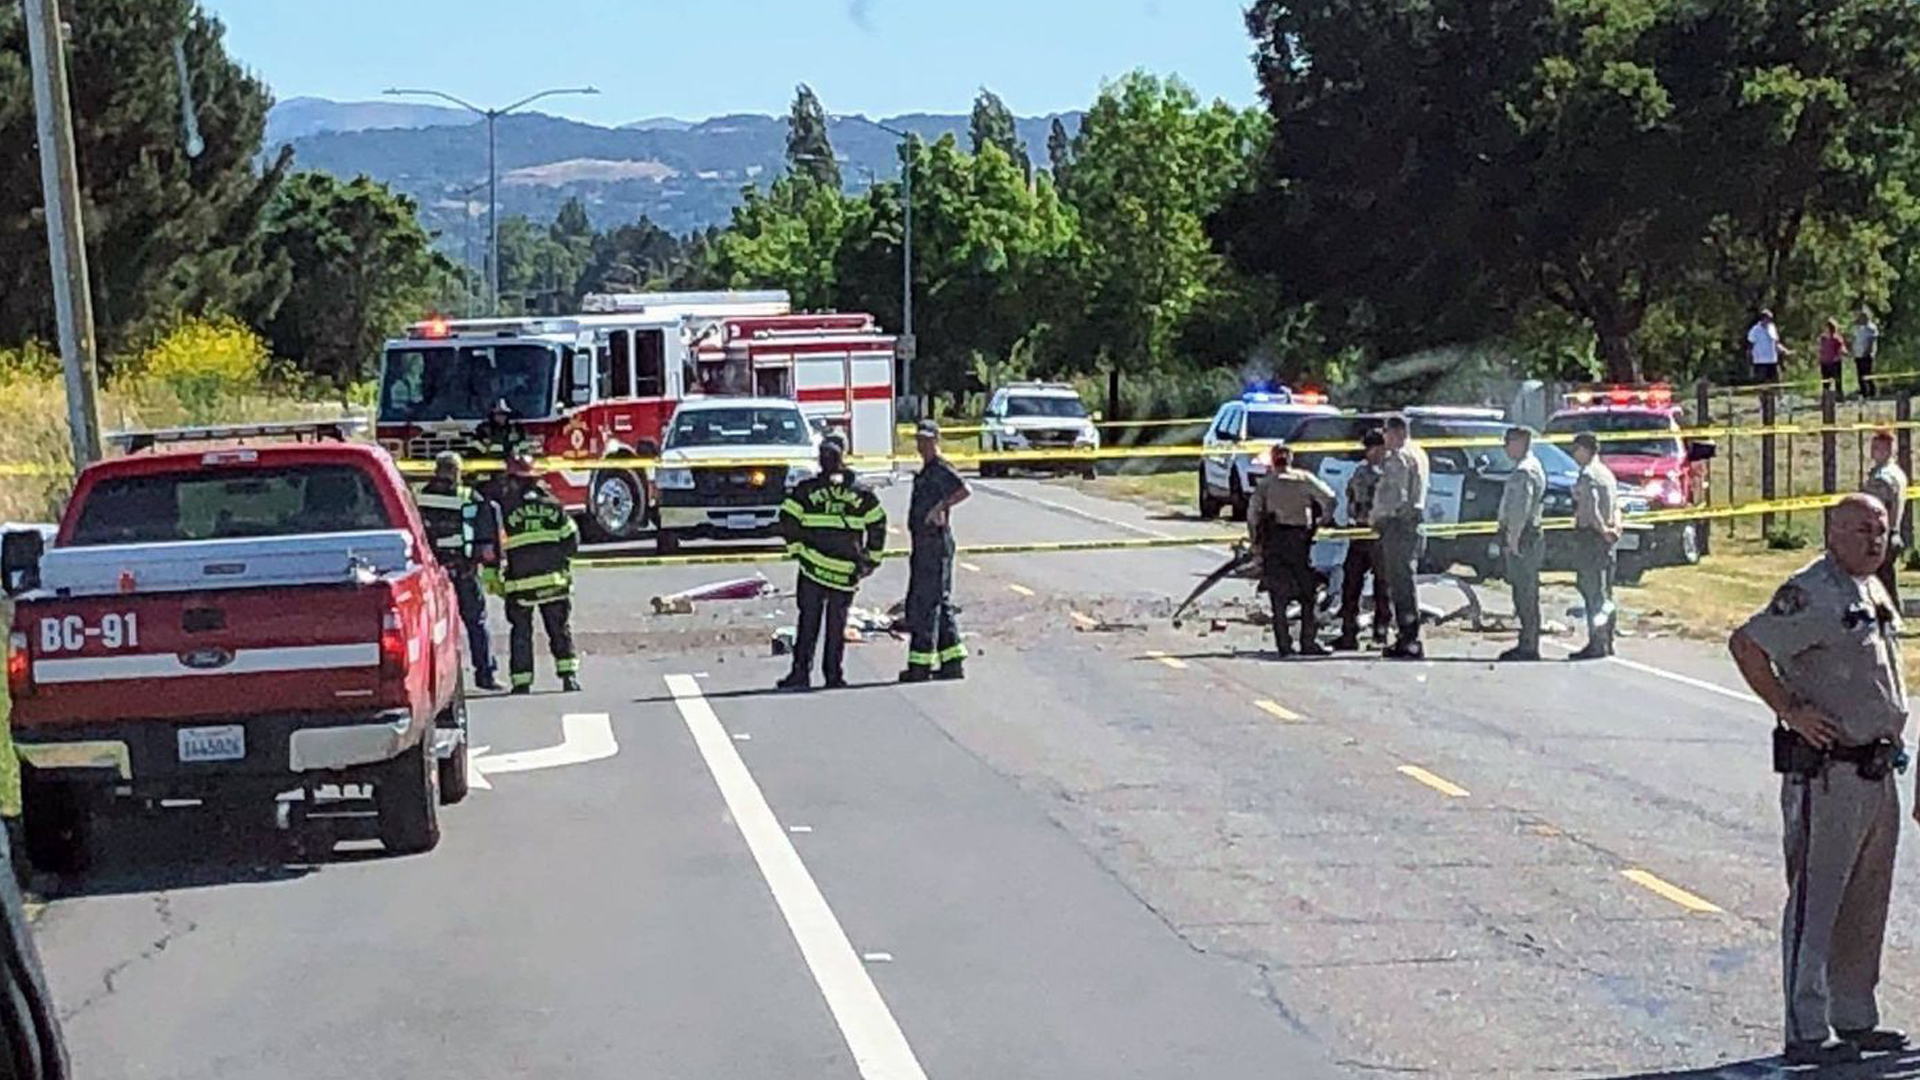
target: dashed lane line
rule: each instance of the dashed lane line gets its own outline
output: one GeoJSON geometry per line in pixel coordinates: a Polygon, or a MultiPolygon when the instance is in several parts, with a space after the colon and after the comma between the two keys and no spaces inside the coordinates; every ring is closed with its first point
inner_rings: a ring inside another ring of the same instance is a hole
{"type": "Polygon", "coordinates": [[[1023,585],[1015,583],[1010,583],[1007,587],[1013,592],[1024,597],[1032,597],[1036,595],[1035,591],[1023,585]]]}
{"type": "Polygon", "coordinates": [[[1090,629],[1099,625],[1099,621],[1079,611],[1071,611],[1070,616],[1075,623],[1084,628],[1090,629]]]}
{"type": "Polygon", "coordinates": [[[1266,699],[1260,699],[1252,703],[1258,708],[1282,721],[1294,723],[1303,722],[1305,718],[1299,714],[1274,701],[1266,699]]]}
{"type": "Polygon", "coordinates": [[[1471,795],[1469,791],[1421,767],[1409,764],[1397,767],[1398,772],[1450,798],[1465,798],[1471,795]]]}
{"type": "Polygon", "coordinates": [[[1145,655],[1149,658],[1153,659],[1170,668],[1177,670],[1185,670],[1190,667],[1186,661],[1177,657],[1171,656],[1160,650],[1148,650],[1145,655]]]}
{"type": "Polygon", "coordinates": [[[981,567],[974,563],[965,560],[961,560],[957,563],[962,569],[973,573],[977,573],[981,572],[981,567]]]}
{"type": "Polygon", "coordinates": [[[779,908],[864,1080],[925,1080],[925,1072],[844,931],[710,705],[691,675],[667,674],[666,683],[688,729],[779,908]]]}
{"type": "Polygon", "coordinates": [[[1643,869],[1634,868],[1622,871],[1622,876],[1633,882],[1689,911],[1706,914],[1722,914],[1724,909],[1690,892],[1674,885],[1643,869]]]}

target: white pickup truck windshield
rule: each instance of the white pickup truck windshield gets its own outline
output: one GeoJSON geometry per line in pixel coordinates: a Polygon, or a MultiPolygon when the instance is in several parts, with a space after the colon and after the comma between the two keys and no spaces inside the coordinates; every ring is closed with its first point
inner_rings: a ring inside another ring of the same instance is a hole
{"type": "Polygon", "coordinates": [[[687,411],[676,418],[666,440],[667,449],[709,446],[806,445],[811,441],[809,426],[799,410],[788,408],[751,408],[717,409],[687,411]]]}
{"type": "Polygon", "coordinates": [[[352,465],[308,465],[261,469],[223,475],[200,471],[117,477],[102,480],[87,494],[68,546],[174,542],[388,529],[395,528],[368,474],[352,465]]]}

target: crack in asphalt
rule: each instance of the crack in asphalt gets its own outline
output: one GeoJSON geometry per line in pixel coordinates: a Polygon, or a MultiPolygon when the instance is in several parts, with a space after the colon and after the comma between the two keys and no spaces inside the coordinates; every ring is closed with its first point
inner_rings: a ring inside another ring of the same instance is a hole
{"type": "Polygon", "coordinates": [[[161,933],[148,945],[137,953],[109,967],[101,974],[97,990],[61,1013],[60,1019],[65,1024],[118,992],[120,978],[129,970],[137,965],[155,958],[167,950],[176,940],[198,929],[198,924],[190,920],[183,922],[177,921],[169,898],[163,894],[151,896],[153,913],[160,926],[161,933]]]}

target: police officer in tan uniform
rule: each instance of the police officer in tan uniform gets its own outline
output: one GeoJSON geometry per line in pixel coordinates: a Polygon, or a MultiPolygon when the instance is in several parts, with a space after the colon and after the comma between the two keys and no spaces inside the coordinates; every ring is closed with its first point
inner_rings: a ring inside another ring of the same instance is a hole
{"type": "Polygon", "coordinates": [[[1866,477],[1861,490],[1878,498],[1888,511],[1890,532],[1886,559],[1876,574],[1893,601],[1896,611],[1900,610],[1900,599],[1896,575],[1899,558],[1903,551],[1902,526],[1906,511],[1906,491],[1909,481],[1903,469],[1893,460],[1895,445],[1893,433],[1883,429],[1875,432],[1871,444],[1873,466],[1866,477]]]}
{"type": "Polygon", "coordinates": [[[1421,551],[1420,527],[1423,521],[1429,471],[1426,452],[1411,440],[1406,418],[1394,415],[1386,421],[1385,435],[1387,451],[1369,520],[1379,537],[1380,567],[1397,626],[1397,638],[1382,654],[1392,659],[1416,659],[1423,656],[1415,574],[1421,551]]]}
{"type": "Polygon", "coordinates": [[[1575,660],[1591,660],[1613,655],[1613,631],[1615,612],[1612,594],[1616,563],[1614,549],[1625,527],[1619,509],[1617,481],[1611,470],[1599,459],[1597,438],[1585,431],[1574,437],[1572,456],[1581,468],[1574,486],[1575,524],[1573,545],[1577,588],[1581,595],[1588,625],[1588,644],[1569,658],[1575,660]]]}
{"type": "Polygon", "coordinates": [[[1271,448],[1271,468],[1250,497],[1247,521],[1252,542],[1260,554],[1263,580],[1271,598],[1276,649],[1280,658],[1293,655],[1287,612],[1289,602],[1297,600],[1301,608],[1302,638],[1300,653],[1316,657],[1329,653],[1317,640],[1317,580],[1310,557],[1313,535],[1322,522],[1330,521],[1338,499],[1332,489],[1312,473],[1293,468],[1291,450],[1281,443],[1271,448]]]}
{"type": "Polygon", "coordinates": [[[1543,509],[1547,483],[1544,469],[1531,450],[1532,430],[1515,426],[1506,431],[1504,449],[1515,466],[1505,481],[1498,513],[1498,532],[1519,629],[1517,644],[1499,655],[1501,661],[1539,661],[1539,643],[1542,624],[1539,581],[1544,556],[1543,509]]]}
{"type": "Polygon", "coordinates": [[[1782,921],[1786,1058],[1790,1064],[1823,1064],[1854,1060],[1864,1051],[1895,1051],[1907,1045],[1904,1033],[1880,1028],[1876,996],[1900,819],[1894,771],[1906,761],[1901,741],[1907,714],[1896,614],[1875,573],[1885,556],[1889,521],[1884,507],[1869,495],[1848,495],[1828,516],[1826,554],[1791,577],[1732,637],[1730,647],[1744,680],[1777,717],[1774,769],[1783,776],[1781,800],[1790,891],[1782,921]]]}

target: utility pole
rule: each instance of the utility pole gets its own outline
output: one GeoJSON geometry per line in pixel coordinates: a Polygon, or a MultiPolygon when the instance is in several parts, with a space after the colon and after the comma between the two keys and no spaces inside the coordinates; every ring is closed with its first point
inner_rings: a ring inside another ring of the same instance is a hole
{"type": "Polygon", "coordinates": [[[97,399],[96,343],[81,208],[77,155],[74,142],[63,30],[57,0],[24,0],[56,317],[65,378],[73,459],[76,470],[102,458],[97,399]]]}
{"type": "Polygon", "coordinates": [[[902,379],[901,396],[910,399],[914,397],[912,375],[913,362],[917,355],[917,339],[914,333],[913,286],[913,204],[912,185],[914,136],[910,133],[858,114],[835,114],[830,120],[848,120],[862,123],[898,138],[902,143],[902,191],[903,213],[902,262],[902,379]]]}

